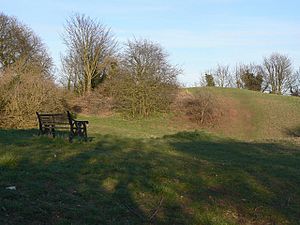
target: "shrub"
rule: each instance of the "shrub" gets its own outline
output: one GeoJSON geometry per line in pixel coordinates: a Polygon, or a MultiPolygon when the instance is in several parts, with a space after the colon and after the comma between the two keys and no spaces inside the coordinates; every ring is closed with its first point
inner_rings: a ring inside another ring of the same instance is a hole
{"type": "Polygon", "coordinates": [[[241,79],[244,84],[244,87],[249,90],[257,91],[261,91],[261,89],[263,81],[263,76],[259,74],[255,75],[247,70],[241,75],[241,79]]]}
{"type": "Polygon", "coordinates": [[[215,84],[214,80],[213,75],[209,74],[205,74],[205,76],[206,86],[210,87],[214,87],[215,85],[215,84]]]}
{"type": "Polygon", "coordinates": [[[0,86],[0,127],[9,128],[22,128],[36,126],[36,111],[45,112],[53,112],[62,111],[64,108],[62,95],[60,94],[60,90],[57,88],[52,80],[44,78],[41,75],[34,73],[29,74],[25,73],[16,73],[16,71],[5,72],[1,77],[0,86]]]}
{"type": "Polygon", "coordinates": [[[202,125],[215,124],[219,119],[221,115],[220,106],[220,105],[217,98],[207,91],[205,90],[200,90],[193,94],[189,93],[179,93],[181,94],[177,97],[176,104],[176,109],[183,113],[185,115],[192,121],[202,125]]]}
{"type": "Polygon", "coordinates": [[[164,112],[169,110],[170,105],[176,95],[178,88],[176,76],[182,72],[168,63],[167,53],[165,53],[161,46],[146,40],[135,40],[128,42],[127,47],[120,63],[119,68],[112,77],[108,78],[106,85],[110,86],[110,92],[114,99],[115,103],[116,109],[131,117],[137,117],[139,116],[146,117],[158,112],[164,112]]]}
{"type": "Polygon", "coordinates": [[[119,87],[114,89],[112,95],[114,99],[115,103],[115,108],[119,111],[130,117],[140,117],[138,116],[146,117],[159,112],[164,112],[168,111],[171,103],[172,103],[177,91],[177,87],[170,85],[165,85],[161,83],[154,81],[143,81],[143,83],[136,83],[129,77],[123,77],[118,79],[118,84],[113,87],[119,87]]]}
{"type": "Polygon", "coordinates": [[[67,108],[74,112],[79,113],[87,114],[102,115],[108,115],[112,114],[113,110],[113,101],[112,97],[108,96],[107,90],[103,90],[103,85],[100,85],[100,86],[90,92],[90,93],[83,96],[79,96],[73,93],[74,92],[67,91],[66,94],[68,100],[67,103],[67,108]]]}

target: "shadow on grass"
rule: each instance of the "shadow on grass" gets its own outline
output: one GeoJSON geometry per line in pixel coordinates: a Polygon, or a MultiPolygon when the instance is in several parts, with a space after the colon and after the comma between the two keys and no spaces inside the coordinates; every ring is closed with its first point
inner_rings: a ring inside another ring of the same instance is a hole
{"type": "MultiPolygon", "coordinates": [[[[15,144],[20,141],[21,142],[27,141],[30,142],[32,141],[32,138],[36,138],[38,137],[50,140],[54,138],[51,136],[53,135],[43,135],[39,136],[39,130],[37,129],[1,129],[0,127],[0,144],[15,144]]],[[[58,139],[58,141],[67,140],[69,140],[69,131],[59,130],[58,129],[55,133],[55,137],[54,139],[58,139]]],[[[73,140],[74,141],[84,141],[79,137],[75,136],[73,140]]],[[[88,141],[92,141],[95,137],[88,136],[88,141]]]]}
{"type": "MultiPolygon", "coordinates": [[[[260,224],[284,224],[284,218],[290,218],[293,224],[300,224],[300,193],[299,189],[300,181],[300,151],[299,146],[289,144],[269,143],[255,143],[239,142],[215,138],[205,133],[193,132],[183,132],[166,138],[171,138],[170,142],[177,151],[181,151],[196,158],[200,158],[215,166],[205,176],[216,177],[210,180],[211,183],[210,187],[211,193],[217,204],[222,204],[223,201],[228,201],[227,206],[230,205],[237,209],[237,214],[243,214],[255,220],[263,219],[264,215],[270,214],[270,218],[260,224]],[[281,216],[283,222],[278,222],[281,216]],[[253,209],[248,211],[248,207],[253,209]]],[[[239,223],[244,224],[248,222],[242,219],[239,223]]]]}
{"type": "Polygon", "coordinates": [[[0,143],[3,144],[10,143],[14,143],[17,139],[21,138],[22,139],[31,138],[38,135],[38,129],[20,129],[18,130],[14,129],[1,129],[0,127],[0,143]]]}
{"type": "Polygon", "coordinates": [[[70,144],[62,139],[38,138],[33,130],[23,131],[0,131],[0,194],[0,224],[187,224],[292,224],[298,224],[300,205],[299,187],[300,183],[299,153],[296,146],[287,146],[276,143],[243,143],[222,139],[200,132],[184,132],[158,139],[136,139],[122,138],[108,135],[99,137],[94,143],[70,144]],[[9,186],[16,186],[16,191],[4,189],[9,186]],[[18,137],[16,142],[13,137],[18,137]]]}

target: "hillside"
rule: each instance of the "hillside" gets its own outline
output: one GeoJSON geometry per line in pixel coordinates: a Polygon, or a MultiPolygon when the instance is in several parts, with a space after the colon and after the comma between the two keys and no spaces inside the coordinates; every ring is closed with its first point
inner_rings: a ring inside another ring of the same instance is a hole
{"type": "MultiPolygon", "coordinates": [[[[300,98],[288,96],[281,96],[245,90],[226,88],[204,88],[219,98],[223,104],[224,108],[226,111],[219,127],[215,127],[213,130],[228,136],[245,139],[273,139],[299,135],[300,125],[300,98]]],[[[192,88],[187,90],[193,93],[200,90],[196,88],[192,88]]]]}
{"type": "Polygon", "coordinates": [[[143,137],[160,137],[167,134],[173,134],[180,131],[206,130],[219,135],[232,138],[246,140],[289,138],[297,136],[300,132],[300,98],[288,96],[281,96],[261,93],[252,91],[227,88],[189,88],[182,91],[193,94],[199,91],[207,91],[217,98],[220,103],[220,110],[222,110],[222,116],[217,124],[206,126],[201,126],[176,113],[166,114],[146,119],[128,120],[119,115],[107,116],[90,116],[80,115],[80,117],[91,121],[90,128],[91,133],[97,135],[97,133],[106,134],[112,134],[138,138],[143,137]]]}

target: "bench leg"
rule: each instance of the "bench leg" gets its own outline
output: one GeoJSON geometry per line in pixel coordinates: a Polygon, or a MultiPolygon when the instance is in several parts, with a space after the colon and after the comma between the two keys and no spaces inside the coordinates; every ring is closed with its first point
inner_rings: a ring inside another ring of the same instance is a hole
{"type": "Polygon", "coordinates": [[[72,143],[73,141],[73,135],[70,131],[69,138],[69,142],[72,143]]]}
{"type": "Polygon", "coordinates": [[[83,138],[83,139],[86,143],[88,139],[87,138],[87,133],[86,124],[84,123],[82,123],[82,126],[80,128],[80,137],[83,138]]]}
{"type": "Polygon", "coordinates": [[[84,126],[83,130],[84,129],[83,131],[84,139],[87,143],[88,140],[87,135],[87,131],[85,123],[84,126]]]}
{"type": "Polygon", "coordinates": [[[49,134],[52,135],[52,136],[54,139],[56,135],[55,132],[55,127],[53,126],[52,125],[49,129],[49,134]]]}

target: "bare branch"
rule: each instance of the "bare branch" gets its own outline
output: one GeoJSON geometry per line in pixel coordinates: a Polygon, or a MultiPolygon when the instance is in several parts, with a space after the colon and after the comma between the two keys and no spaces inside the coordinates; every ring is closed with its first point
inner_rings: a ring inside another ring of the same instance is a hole
{"type": "Polygon", "coordinates": [[[278,94],[282,94],[287,93],[287,92],[290,88],[293,81],[292,62],[289,56],[280,54],[278,53],[274,53],[270,56],[264,58],[263,64],[262,68],[265,85],[270,91],[271,93],[278,94]]]}
{"type": "Polygon", "coordinates": [[[92,88],[96,87],[104,78],[107,74],[107,67],[109,67],[110,63],[116,52],[116,48],[117,44],[112,35],[110,30],[98,22],[84,15],[76,14],[66,21],[65,32],[63,35],[63,41],[67,48],[67,53],[62,58],[63,72],[67,77],[68,86],[73,88],[77,92],[82,94],[90,92],[92,88]]]}

